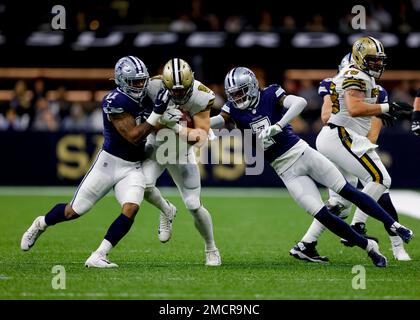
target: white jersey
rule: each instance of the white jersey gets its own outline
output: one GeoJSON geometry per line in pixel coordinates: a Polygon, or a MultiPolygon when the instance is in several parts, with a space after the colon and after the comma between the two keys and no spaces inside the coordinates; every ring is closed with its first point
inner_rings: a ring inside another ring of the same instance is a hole
{"type": "MultiPolygon", "coordinates": [[[[176,105],[171,98],[167,109],[176,108],[185,111],[192,117],[200,112],[210,109],[214,102],[215,98],[214,92],[197,80],[194,80],[192,95],[184,105],[176,105]]],[[[163,82],[160,76],[151,77],[147,90],[148,96],[154,101],[159,91],[163,86],[163,82]]],[[[176,155],[173,152],[167,151],[171,154],[167,155],[171,158],[174,157],[178,158],[178,154],[191,154],[190,150],[192,146],[184,141],[178,145],[176,149],[176,155]]],[[[156,146],[162,145],[165,141],[157,141],[155,132],[148,135],[147,143],[156,146]]]]}
{"type": "Polygon", "coordinates": [[[363,91],[365,95],[364,101],[367,103],[374,104],[378,102],[379,90],[376,85],[375,79],[357,68],[353,65],[349,65],[341,70],[332,80],[330,89],[331,93],[330,96],[333,104],[331,117],[328,122],[340,126],[350,129],[363,136],[367,136],[371,126],[371,120],[372,116],[352,117],[349,113],[345,103],[344,94],[346,90],[353,89],[363,91]]]}
{"type": "MultiPolygon", "coordinates": [[[[189,113],[192,118],[196,114],[202,111],[207,110],[213,105],[215,99],[215,95],[213,91],[204,85],[198,80],[194,80],[193,89],[192,95],[185,105],[176,105],[171,99],[168,105],[168,109],[174,108],[178,108],[189,113]]],[[[154,101],[156,97],[158,92],[163,86],[163,82],[160,76],[156,76],[151,78],[147,88],[149,97],[154,101]]]]}

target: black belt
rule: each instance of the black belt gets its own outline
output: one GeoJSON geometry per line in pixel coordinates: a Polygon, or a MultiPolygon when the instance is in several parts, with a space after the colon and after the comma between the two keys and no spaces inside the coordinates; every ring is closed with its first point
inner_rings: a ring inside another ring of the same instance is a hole
{"type": "Polygon", "coordinates": [[[336,125],[331,123],[327,123],[327,125],[332,129],[340,127],[336,125]]]}

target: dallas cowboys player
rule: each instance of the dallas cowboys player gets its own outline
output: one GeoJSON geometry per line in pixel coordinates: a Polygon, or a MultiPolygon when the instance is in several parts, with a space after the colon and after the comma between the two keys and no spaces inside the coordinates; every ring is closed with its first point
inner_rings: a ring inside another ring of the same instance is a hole
{"type": "MultiPolygon", "coordinates": [[[[192,215],[197,229],[205,241],[206,266],[221,266],[221,259],[219,251],[215,243],[213,232],[213,225],[211,216],[200,200],[201,186],[199,169],[195,159],[194,148],[186,143],[173,142],[179,147],[172,155],[167,163],[163,163],[156,155],[165,142],[157,139],[155,134],[150,134],[147,145],[153,148],[152,156],[143,163],[143,170],[146,180],[145,199],[160,210],[160,222],[158,231],[159,239],[162,243],[169,241],[172,233],[172,222],[176,213],[176,207],[164,198],[156,186],[156,181],[166,168],[174,181],[181,195],[185,205],[192,215]],[[180,161],[180,154],[186,154],[185,161],[180,161]]],[[[180,138],[187,139],[194,138],[192,143],[201,143],[207,140],[210,127],[210,108],[214,102],[215,96],[213,92],[199,81],[194,79],[194,75],[188,63],[182,59],[174,58],[167,62],[164,66],[162,75],[151,78],[148,88],[148,93],[153,99],[162,88],[166,88],[171,95],[167,111],[179,116],[182,110],[190,115],[194,124],[194,128],[187,128],[177,123],[173,125],[168,125],[180,138]]]]}
{"type": "MultiPolygon", "coordinates": [[[[315,219],[302,239],[290,250],[290,254],[295,258],[311,262],[326,262],[330,260],[325,256],[320,256],[316,249],[317,241],[319,237],[326,228],[315,219]]],[[[322,122],[327,123],[331,115],[332,109],[332,104],[330,94],[330,88],[333,78],[327,78],[321,81],[318,92],[321,97],[323,97],[324,101],[321,111],[322,122]]],[[[352,205],[336,193],[330,190],[330,197],[327,204],[331,212],[344,219],[350,214],[352,205]]],[[[371,127],[366,137],[375,145],[382,127],[382,122],[387,126],[392,126],[395,118],[389,115],[384,115],[384,118],[372,117],[371,123],[371,127]]],[[[405,251],[402,239],[389,229],[387,229],[391,241],[393,254],[396,260],[403,261],[410,261],[411,259],[407,252],[405,251]]],[[[378,199],[378,204],[382,206],[397,222],[398,220],[398,215],[389,195],[389,189],[378,199]]],[[[377,239],[366,235],[365,223],[361,222],[357,222],[351,226],[355,231],[370,239],[377,241],[377,239]]],[[[385,89],[379,85],[375,85],[379,91],[377,101],[379,103],[384,103],[388,102],[388,95],[385,89]]],[[[352,63],[351,53],[347,53],[343,58],[339,66],[339,71],[346,67],[352,63]]],[[[357,186],[358,178],[350,174],[344,173],[347,181],[356,187],[357,186]]],[[[350,246],[352,245],[342,238],[343,244],[350,246]]],[[[361,181],[363,185],[369,183],[361,181]]]]}
{"type": "Polygon", "coordinates": [[[108,252],[121,240],[131,227],[142,200],[145,186],[145,179],[142,169],[141,164],[145,157],[145,138],[154,128],[166,109],[169,97],[167,90],[162,90],[157,96],[155,104],[145,94],[149,79],[149,74],[145,65],[139,58],[132,56],[127,56],[120,59],[115,65],[115,81],[117,88],[106,95],[103,100],[102,105],[104,128],[104,143],[93,164],[81,182],[70,203],[60,203],[56,205],[44,216],[39,216],[24,234],[21,240],[21,249],[27,251],[32,247],[39,236],[49,227],[62,222],[72,220],[80,217],[92,208],[92,206],[113,188],[117,199],[121,206],[121,213],[109,228],[107,233],[99,248],[90,256],[85,265],[89,267],[109,268],[118,266],[107,259],[108,252]],[[145,108],[152,108],[153,112],[146,121],[142,121],[142,114],[145,108]]]}
{"type": "Polygon", "coordinates": [[[335,166],[326,158],[293,133],[289,122],[299,114],[306,106],[305,99],[292,95],[286,95],[285,91],[278,85],[272,85],[262,90],[259,89],[257,79],[252,71],[243,67],[237,67],[228,72],[225,79],[225,90],[229,100],[222,108],[220,115],[211,118],[212,127],[222,127],[226,121],[234,121],[237,127],[242,130],[251,130],[263,141],[265,158],[271,165],[285,184],[290,194],[300,206],[322,223],[335,234],[350,241],[354,241],[360,248],[365,249],[375,265],[379,267],[386,267],[387,259],[380,252],[376,242],[361,236],[342,220],[332,214],[323,203],[315,182],[316,181],[334,190],[345,198],[351,201],[400,234],[408,241],[413,237],[412,231],[402,226],[391,217],[370,197],[351,186],[335,166]]]}

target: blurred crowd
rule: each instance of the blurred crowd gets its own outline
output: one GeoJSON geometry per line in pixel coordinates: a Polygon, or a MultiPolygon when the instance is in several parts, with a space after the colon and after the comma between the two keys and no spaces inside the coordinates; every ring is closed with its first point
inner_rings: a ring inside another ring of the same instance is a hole
{"type": "MultiPolygon", "coordinates": [[[[270,0],[262,0],[254,2],[250,6],[245,3],[236,4],[223,1],[188,0],[168,1],[164,3],[149,1],[114,0],[105,4],[94,1],[88,5],[85,2],[81,10],[76,10],[75,23],[79,31],[91,29],[110,29],[114,26],[133,26],[142,29],[181,32],[206,31],[217,31],[238,32],[246,30],[267,32],[272,31],[292,32],[301,31],[317,32],[338,31],[345,33],[351,33],[356,31],[351,27],[351,21],[354,16],[351,11],[355,1],[337,1],[333,3],[326,1],[315,1],[302,3],[298,1],[278,2],[270,0]],[[332,10],[335,14],[331,15],[332,10]]],[[[361,3],[366,9],[366,26],[368,31],[392,31],[402,33],[407,33],[419,29],[420,0],[404,0],[395,2],[380,0],[368,0],[361,3]]]]}
{"type": "Polygon", "coordinates": [[[0,103],[0,131],[44,131],[48,132],[65,131],[101,132],[103,128],[102,112],[99,103],[95,101],[83,102],[71,102],[67,97],[67,89],[63,86],[56,88],[54,98],[48,98],[44,79],[37,79],[29,85],[23,80],[18,80],[15,85],[13,91],[13,96],[11,100],[0,103]]]}
{"type": "MultiPolygon", "coordinates": [[[[150,1],[116,0],[105,1],[95,0],[85,1],[79,0],[64,1],[60,2],[66,9],[67,30],[78,32],[87,30],[108,32],[116,29],[136,32],[145,30],[150,31],[168,31],[181,32],[204,31],[216,31],[239,32],[244,30],[257,31],[282,31],[286,32],[307,31],[311,32],[338,31],[345,33],[358,32],[351,27],[351,21],[354,16],[351,11],[355,4],[363,5],[366,10],[366,25],[368,31],[388,31],[402,33],[406,33],[420,29],[420,22],[418,18],[420,11],[420,0],[410,0],[388,1],[382,0],[348,1],[307,1],[303,3],[299,1],[283,1],[261,0],[250,3],[238,3],[233,1],[207,0],[150,1]]],[[[19,0],[4,0],[0,5],[0,29],[12,28],[13,24],[13,17],[20,16],[29,29],[41,29],[44,23],[48,28],[51,20],[51,4],[47,2],[25,2],[26,10],[22,11],[19,0]]],[[[13,27],[12,31],[16,34],[19,30],[13,27]]]]}
{"type": "MultiPolygon", "coordinates": [[[[47,88],[44,79],[36,79],[29,82],[18,80],[15,84],[11,100],[0,102],[0,131],[38,131],[51,132],[62,131],[69,132],[73,131],[82,132],[101,132],[103,128],[103,119],[100,101],[74,102],[67,98],[67,89],[63,86],[47,88]],[[48,90],[53,90],[54,94],[47,95],[48,90]]],[[[322,100],[318,94],[318,82],[306,79],[300,80],[285,79],[280,83],[287,93],[304,97],[307,101],[307,106],[302,113],[293,123],[295,131],[299,133],[318,133],[323,125],[320,119],[322,100]]],[[[395,83],[392,87],[386,86],[391,101],[404,101],[412,105],[416,89],[420,87],[420,80],[416,81],[403,81],[395,83]]],[[[222,83],[207,85],[217,94],[212,115],[218,114],[226,98],[222,83]]],[[[254,68],[261,87],[268,85],[265,73],[262,69],[254,68]]],[[[409,122],[405,123],[400,123],[400,127],[404,128],[409,126],[409,122]]]]}

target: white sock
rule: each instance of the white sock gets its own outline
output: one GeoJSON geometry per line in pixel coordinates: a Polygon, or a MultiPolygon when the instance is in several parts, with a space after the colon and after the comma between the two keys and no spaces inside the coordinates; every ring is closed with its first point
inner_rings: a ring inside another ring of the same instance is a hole
{"type": "MultiPolygon", "coordinates": [[[[371,196],[376,202],[386,190],[386,187],[380,184],[373,182],[369,182],[361,191],[371,196]]],[[[351,225],[355,225],[357,223],[366,223],[368,216],[363,211],[358,208],[357,207],[354,216],[352,220],[351,225]]]]}
{"type": "Polygon", "coordinates": [[[320,236],[326,228],[325,226],[316,219],[314,219],[312,223],[308,229],[306,233],[303,237],[301,241],[303,242],[310,243],[317,241],[320,236]]]}
{"type": "Polygon", "coordinates": [[[108,254],[113,247],[111,243],[108,240],[104,239],[96,251],[101,253],[105,255],[108,254]]]}
{"type": "Polygon", "coordinates": [[[160,211],[167,212],[171,209],[167,202],[162,196],[158,188],[156,187],[149,187],[145,189],[144,195],[144,199],[151,204],[160,210],[160,211]]]}
{"type": "Polygon", "coordinates": [[[205,241],[205,251],[211,250],[215,250],[216,248],[213,233],[213,228],[212,219],[210,213],[202,205],[199,209],[195,210],[190,210],[194,218],[196,227],[205,241]]]}
{"type": "Polygon", "coordinates": [[[39,224],[42,230],[45,230],[48,226],[45,222],[45,216],[43,216],[42,219],[39,219],[39,224]]]}

